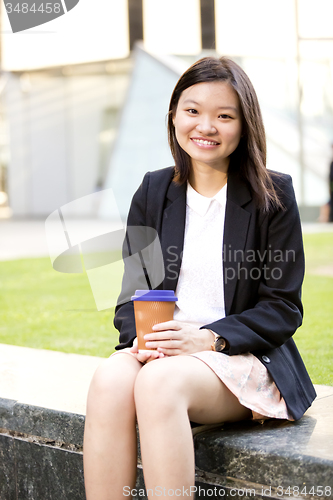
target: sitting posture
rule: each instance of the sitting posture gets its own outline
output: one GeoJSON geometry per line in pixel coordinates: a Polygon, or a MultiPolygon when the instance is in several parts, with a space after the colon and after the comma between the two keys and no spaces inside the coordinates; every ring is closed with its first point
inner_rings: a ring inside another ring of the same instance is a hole
{"type": "Polygon", "coordinates": [[[133,198],[128,217],[128,226],[154,228],[159,236],[164,260],[164,279],[158,288],[175,291],[177,298],[173,320],[155,325],[145,339],[150,352],[138,352],[133,304],[130,300],[117,306],[114,323],[121,336],[115,353],[99,367],[92,380],[88,397],[84,444],[84,467],[87,500],[120,500],[135,485],[137,461],[136,422],[139,429],[144,479],[149,498],[157,487],[180,492],[194,485],[195,469],[191,423],[206,424],[268,418],[298,420],[315,399],[315,392],[292,337],[302,321],[301,287],[304,273],[304,258],[299,214],[290,176],[267,170],[265,132],[257,97],[249,78],[237,64],[228,58],[205,57],[194,64],[180,77],[171,97],[168,119],[169,142],[176,166],[147,173],[133,198]]]}

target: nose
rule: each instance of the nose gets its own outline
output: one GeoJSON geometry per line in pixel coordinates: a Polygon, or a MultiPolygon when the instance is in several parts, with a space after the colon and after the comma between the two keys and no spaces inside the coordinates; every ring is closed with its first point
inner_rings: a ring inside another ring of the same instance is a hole
{"type": "Polygon", "coordinates": [[[218,131],[217,130],[212,120],[209,116],[205,115],[201,115],[198,123],[196,129],[201,133],[205,135],[210,135],[214,134],[218,131]]]}

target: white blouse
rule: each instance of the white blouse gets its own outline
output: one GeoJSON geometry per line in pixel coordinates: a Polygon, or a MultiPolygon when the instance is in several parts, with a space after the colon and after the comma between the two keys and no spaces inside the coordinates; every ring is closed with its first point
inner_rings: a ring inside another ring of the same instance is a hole
{"type": "Polygon", "coordinates": [[[213,198],[208,198],[195,191],[188,182],[186,200],[186,215],[184,244],[182,262],[176,292],[177,300],[173,319],[191,323],[198,327],[225,317],[225,311],[223,277],[223,239],[227,185],[222,188],[213,198]]]}
{"type": "MultiPolygon", "coordinates": [[[[188,183],[187,189],[185,233],[182,263],[176,291],[177,300],[173,319],[190,323],[195,327],[199,327],[225,317],[223,266],[223,242],[227,187],[226,185],[211,199],[198,194],[188,183]]],[[[268,418],[276,418],[293,420],[279,391],[267,369],[253,354],[247,353],[230,356],[222,352],[217,352],[210,350],[206,350],[189,354],[201,360],[213,370],[217,376],[238,399],[242,405],[250,409],[254,419],[262,421],[268,418]]],[[[114,356],[125,350],[115,352],[114,356]]]]}

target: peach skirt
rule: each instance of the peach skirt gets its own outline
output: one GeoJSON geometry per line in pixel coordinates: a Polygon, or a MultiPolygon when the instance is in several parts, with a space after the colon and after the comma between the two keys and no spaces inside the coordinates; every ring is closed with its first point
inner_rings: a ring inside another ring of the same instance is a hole
{"type": "MultiPolygon", "coordinates": [[[[254,355],[250,353],[232,356],[212,351],[201,351],[190,355],[199,359],[212,369],[218,377],[225,385],[238,399],[241,404],[251,410],[253,419],[261,422],[269,418],[294,420],[288,412],[285,402],[273,380],[266,368],[254,355]]],[[[129,348],[114,352],[111,356],[124,352],[132,355],[129,348]]]]}
{"type": "Polygon", "coordinates": [[[293,420],[287,409],[286,404],[272,378],[265,367],[254,355],[250,353],[232,356],[217,352],[211,351],[202,351],[191,355],[201,360],[210,367],[231,392],[236,396],[242,405],[252,410],[253,420],[264,420],[268,418],[272,418],[293,420]]]}

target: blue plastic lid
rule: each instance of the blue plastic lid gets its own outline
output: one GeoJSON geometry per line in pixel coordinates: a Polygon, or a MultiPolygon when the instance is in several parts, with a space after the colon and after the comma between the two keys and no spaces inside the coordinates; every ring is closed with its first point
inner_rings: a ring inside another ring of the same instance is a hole
{"type": "Polygon", "coordinates": [[[138,301],[177,301],[178,299],[175,295],[173,290],[136,290],[135,295],[131,297],[132,302],[133,301],[137,300],[138,301]]]}

